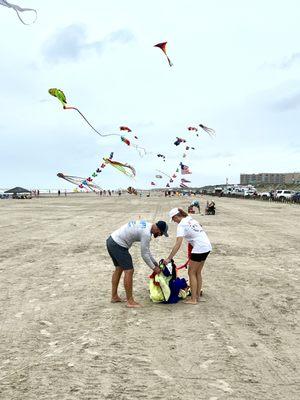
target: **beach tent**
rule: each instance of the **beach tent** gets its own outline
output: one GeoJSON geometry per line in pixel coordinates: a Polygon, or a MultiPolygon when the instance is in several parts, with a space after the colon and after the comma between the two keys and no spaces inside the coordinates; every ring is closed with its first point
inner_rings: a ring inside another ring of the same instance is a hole
{"type": "Polygon", "coordinates": [[[17,187],[13,188],[4,192],[4,193],[11,194],[16,194],[27,193],[31,193],[30,191],[21,187],[17,187]]]}

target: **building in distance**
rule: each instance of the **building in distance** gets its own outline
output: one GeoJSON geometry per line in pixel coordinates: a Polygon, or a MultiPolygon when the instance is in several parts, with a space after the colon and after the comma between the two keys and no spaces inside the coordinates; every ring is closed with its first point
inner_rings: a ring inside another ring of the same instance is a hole
{"type": "Polygon", "coordinates": [[[300,172],[294,172],[292,173],[269,173],[247,174],[240,174],[240,185],[248,185],[271,184],[295,184],[300,183],[300,172]]]}

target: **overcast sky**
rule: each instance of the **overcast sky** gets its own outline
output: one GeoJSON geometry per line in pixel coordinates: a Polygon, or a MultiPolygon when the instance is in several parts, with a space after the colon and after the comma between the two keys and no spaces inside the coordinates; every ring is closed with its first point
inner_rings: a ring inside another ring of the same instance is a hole
{"type": "Polygon", "coordinates": [[[239,173],[278,172],[300,171],[300,141],[299,136],[300,114],[300,5],[298,0],[275,1],[271,0],[205,0],[92,0],[88,1],[64,0],[13,0],[20,6],[37,8],[38,18],[35,24],[28,26],[21,24],[13,10],[0,5],[0,78],[1,82],[0,109],[1,159],[0,188],[17,186],[46,189],[73,187],[56,177],[57,172],[85,177],[89,176],[101,162],[102,157],[114,150],[116,160],[132,164],[137,170],[136,183],[108,166],[97,182],[105,188],[134,186],[147,188],[154,178],[156,167],[170,173],[175,169],[181,151],[172,144],[177,136],[189,138],[196,149],[186,162],[193,172],[191,179],[194,185],[225,183],[226,176],[232,182],[239,183],[239,173]],[[120,125],[130,126],[140,139],[141,144],[150,151],[172,155],[166,164],[152,155],[143,158],[115,138],[101,138],[86,125],[75,111],[63,111],[58,101],[46,92],[52,87],[62,88],[69,103],[78,107],[101,132],[117,133],[120,125]],[[214,140],[202,133],[199,138],[187,132],[186,127],[201,123],[217,130],[214,140]],[[175,66],[170,68],[162,52],[152,45],[168,40],[168,53],[175,66]]]}

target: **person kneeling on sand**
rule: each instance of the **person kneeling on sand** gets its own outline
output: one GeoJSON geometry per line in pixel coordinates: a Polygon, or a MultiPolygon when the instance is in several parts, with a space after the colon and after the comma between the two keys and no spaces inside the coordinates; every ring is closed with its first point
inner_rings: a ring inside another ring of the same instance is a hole
{"type": "Polygon", "coordinates": [[[189,261],[189,267],[188,272],[191,291],[191,299],[184,301],[188,304],[197,304],[201,295],[202,283],[202,271],[206,259],[212,249],[211,244],[201,225],[196,220],[189,216],[186,212],[179,208],[173,208],[169,213],[170,219],[178,224],[177,231],[177,237],[176,242],[169,256],[164,260],[164,264],[167,265],[179,250],[182,244],[184,238],[192,247],[191,255],[189,261]]]}
{"type": "Polygon", "coordinates": [[[150,251],[150,247],[151,235],[155,238],[163,235],[168,237],[168,225],[163,221],[159,221],[153,224],[144,220],[137,221],[131,221],[127,224],[124,225],[110,235],[106,242],[108,252],[116,268],[112,276],[112,298],[111,300],[113,303],[122,301],[118,295],[118,286],[122,274],[124,271],[124,286],[126,294],[127,307],[140,307],[140,304],[136,302],[133,297],[133,275],[134,271],[132,258],[128,250],[134,242],[141,242],[141,255],[146,264],[156,273],[160,273],[161,270],[150,251]]]}

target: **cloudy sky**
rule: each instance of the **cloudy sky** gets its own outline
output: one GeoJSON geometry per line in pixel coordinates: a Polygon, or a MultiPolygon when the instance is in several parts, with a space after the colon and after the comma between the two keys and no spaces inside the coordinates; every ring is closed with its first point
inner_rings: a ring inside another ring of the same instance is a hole
{"type": "Polygon", "coordinates": [[[196,147],[186,162],[193,172],[192,179],[194,185],[225,183],[226,176],[232,182],[239,183],[239,173],[278,172],[300,171],[300,141],[299,136],[300,114],[300,6],[297,0],[276,1],[272,0],[150,0],[92,0],[88,1],[64,0],[13,0],[21,6],[36,8],[38,12],[38,21],[29,27],[21,24],[13,10],[0,5],[0,78],[1,82],[0,109],[1,159],[0,188],[19,186],[44,189],[72,187],[56,177],[57,172],[86,177],[96,169],[103,157],[114,151],[116,160],[131,163],[137,169],[137,181],[133,182],[108,166],[97,182],[105,188],[134,186],[147,188],[154,177],[156,167],[171,173],[176,167],[181,151],[172,144],[177,136],[191,138],[190,143],[196,147]],[[69,104],[78,106],[101,132],[117,133],[120,125],[130,126],[138,136],[142,145],[152,152],[169,154],[169,158],[166,164],[151,154],[143,158],[115,138],[101,138],[86,125],[75,111],[63,111],[59,103],[46,92],[52,87],[63,88],[69,104]],[[202,123],[216,130],[216,137],[212,139],[204,133],[198,138],[187,132],[186,126],[202,123]],[[168,53],[175,66],[170,68],[160,49],[153,48],[153,44],[168,40],[168,53]]]}

